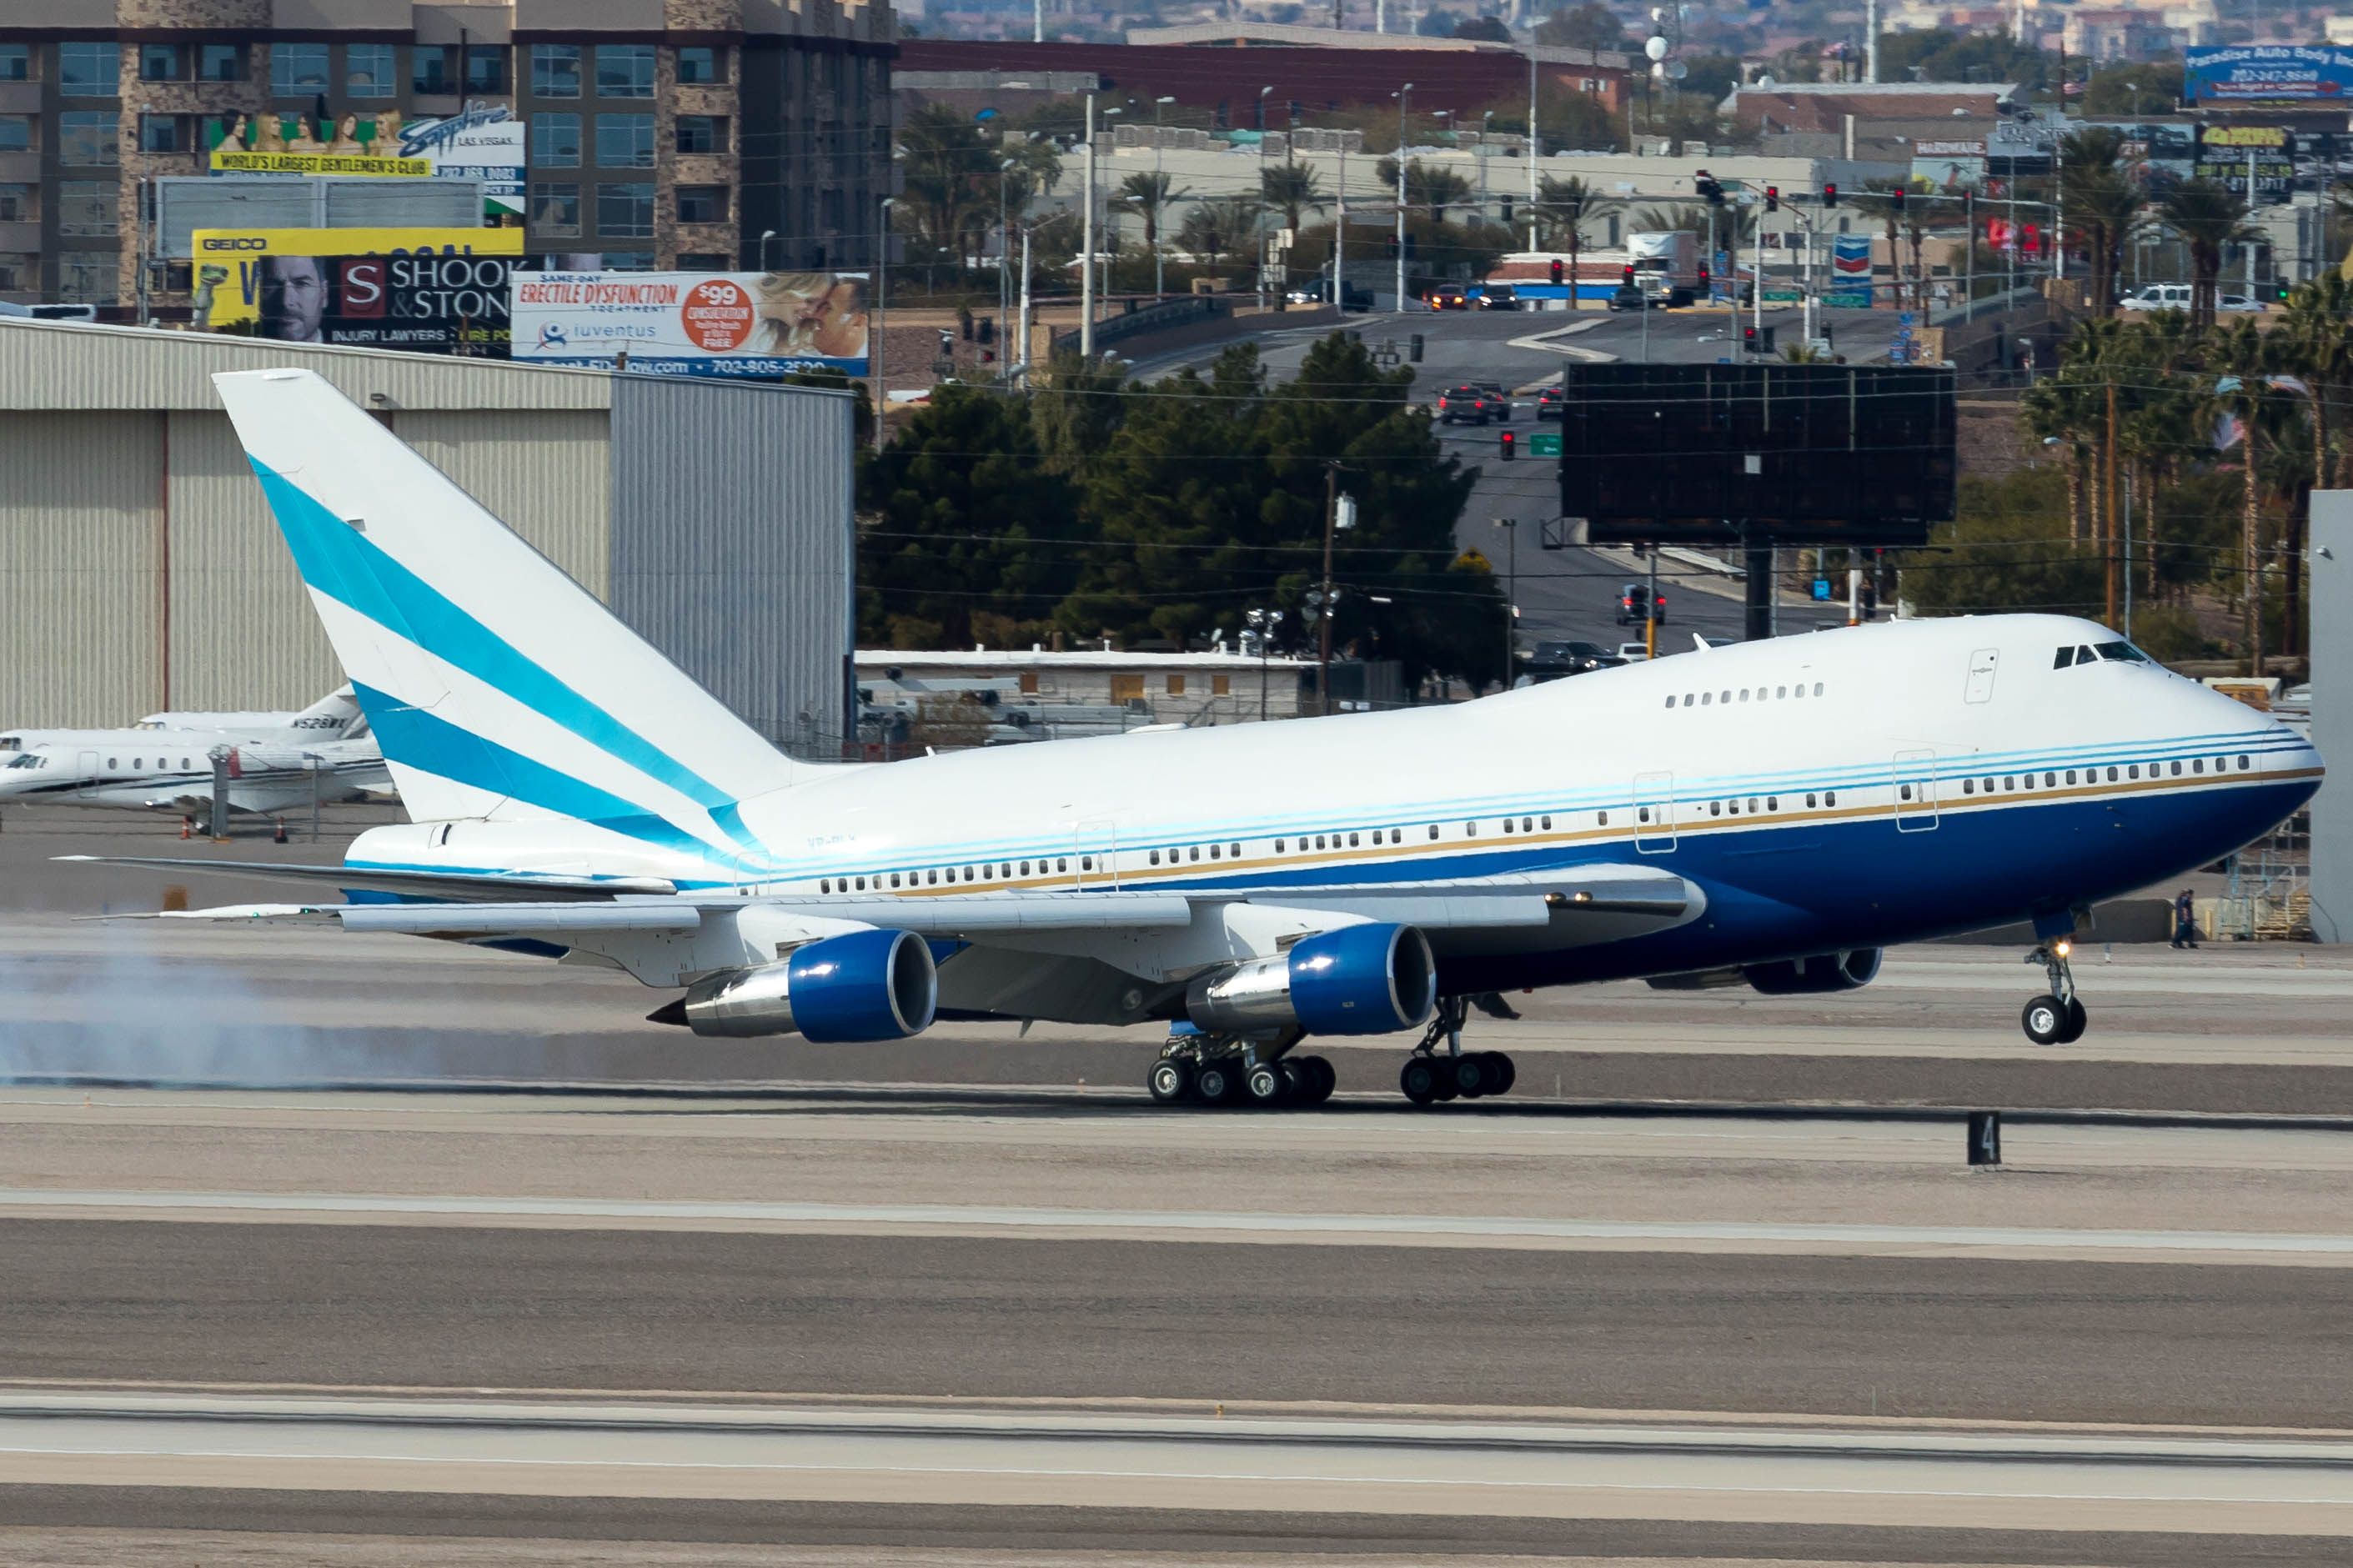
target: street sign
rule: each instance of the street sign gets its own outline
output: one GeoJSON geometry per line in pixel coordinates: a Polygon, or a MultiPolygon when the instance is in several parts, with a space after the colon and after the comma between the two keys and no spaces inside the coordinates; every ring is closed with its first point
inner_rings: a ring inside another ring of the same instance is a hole
{"type": "Polygon", "coordinates": [[[1811,597],[1818,601],[1828,601],[1831,596],[1831,584],[1828,578],[1818,578],[1812,581],[1811,591],[1811,597]]]}
{"type": "Polygon", "coordinates": [[[1556,433],[1533,433],[1530,441],[1530,455],[1540,458],[1559,458],[1562,453],[1562,436],[1556,433]]]}

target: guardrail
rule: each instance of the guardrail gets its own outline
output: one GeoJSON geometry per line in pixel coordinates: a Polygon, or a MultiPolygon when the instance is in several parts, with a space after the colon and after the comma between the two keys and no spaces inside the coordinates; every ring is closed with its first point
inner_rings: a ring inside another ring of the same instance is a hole
{"type": "MultiPolygon", "coordinates": [[[[1092,336],[1097,348],[1132,337],[1200,321],[1216,320],[1230,313],[1229,303],[1215,296],[1191,296],[1136,307],[1131,302],[1129,310],[1095,323],[1092,336]]],[[[1078,353],[1082,337],[1080,329],[1055,334],[1050,341],[1050,353],[1078,353]]]]}

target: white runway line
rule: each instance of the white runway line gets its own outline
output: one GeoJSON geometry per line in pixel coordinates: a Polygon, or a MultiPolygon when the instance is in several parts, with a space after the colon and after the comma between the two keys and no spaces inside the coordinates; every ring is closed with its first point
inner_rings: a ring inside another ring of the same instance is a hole
{"type": "Polygon", "coordinates": [[[1820,1256],[1995,1257],[2353,1266],[2353,1236],[2251,1232],[1789,1223],[1607,1221],[1498,1216],[1135,1210],[935,1205],[857,1205],[432,1195],[105,1191],[0,1189],[0,1215],[128,1217],[150,1215],[237,1221],[521,1224],[553,1221],[592,1229],[603,1225],[687,1230],[748,1227],[783,1232],[955,1234],[970,1232],[1264,1240],[1331,1245],[1517,1245],[1560,1250],[1704,1251],[1820,1256]]]}
{"type": "Polygon", "coordinates": [[[458,1399],[315,1399],[29,1393],[0,1395],[0,1482],[64,1476],[66,1484],[124,1485],[130,1476],[220,1488],[361,1486],[363,1489],[522,1494],[856,1498],[1016,1503],[1577,1517],[1689,1517],[1835,1522],[1958,1519],[1980,1526],[2327,1534],[2353,1528],[2353,1443],[2211,1436],[1970,1434],[1923,1430],[1518,1422],[1357,1421],[923,1410],[838,1410],[643,1402],[538,1404],[458,1399]]]}

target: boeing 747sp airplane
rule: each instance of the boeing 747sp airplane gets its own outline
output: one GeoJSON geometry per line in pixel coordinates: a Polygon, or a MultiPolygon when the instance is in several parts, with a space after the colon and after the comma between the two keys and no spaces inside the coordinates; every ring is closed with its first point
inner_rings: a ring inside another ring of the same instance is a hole
{"type": "Polygon", "coordinates": [[[377,901],[239,906],[193,918],[322,923],[454,940],[625,971],[669,995],[651,1016],[702,1035],[866,1042],[916,1035],[937,1019],[1044,1019],[1167,1028],[1149,1087],[1163,1100],[1314,1101],[1332,1091],[1333,1069],[1298,1047],[1313,1036],[1400,1035],[1403,1091],[1418,1101],[1509,1089],[1509,1058],[1460,1048],[1465,998],[1501,989],[1723,972],[1771,994],[1849,991],[1873,978],[1884,946],[2027,920],[2050,987],[2024,1006],[2024,1028],[2041,1044],[2073,1041],[2086,1026],[2067,955],[2087,905],[2214,860],[2280,821],[2315,793],[2322,761],[2306,741],[2267,717],[2168,673],[2100,625],[2040,614],[1915,621],[1706,649],[1469,702],[1384,713],[976,751],[880,765],[810,765],[776,752],[394,436],[311,372],[280,370],[217,375],[220,393],[413,819],[363,834],[341,866],[246,868],[378,895],[377,901]]]}

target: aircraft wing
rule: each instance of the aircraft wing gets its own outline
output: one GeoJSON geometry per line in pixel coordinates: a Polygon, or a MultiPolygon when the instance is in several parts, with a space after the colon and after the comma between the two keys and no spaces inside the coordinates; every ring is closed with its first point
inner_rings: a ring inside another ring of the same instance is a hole
{"type": "Polygon", "coordinates": [[[670,893],[674,885],[661,879],[576,877],[556,874],[513,873],[495,876],[426,871],[368,869],[346,866],[206,859],[190,857],[117,857],[71,856],[56,858],[64,862],[128,866],[192,875],[224,875],[464,902],[496,902],[516,900],[604,900],[628,893],[670,893]]]}

